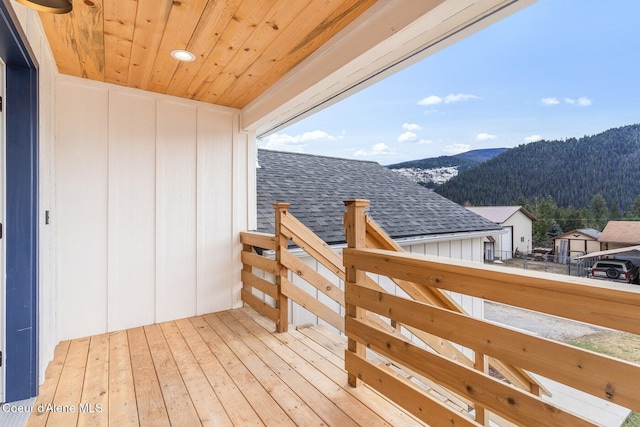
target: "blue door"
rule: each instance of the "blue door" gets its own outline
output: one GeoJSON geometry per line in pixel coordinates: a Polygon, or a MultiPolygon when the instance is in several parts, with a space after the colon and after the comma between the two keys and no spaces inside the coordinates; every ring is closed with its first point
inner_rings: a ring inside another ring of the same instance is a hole
{"type": "Polygon", "coordinates": [[[37,65],[17,21],[12,9],[2,0],[0,4],[0,56],[5,64],[6,92],[2,104],[6,132],[5,143],[6,149],[4,182],[6,187],[5,222],[2,226],[2,238],[6,250],[5,275],[5,307],[0,313],[4,312],[5,340],[1,362],[5,380],[5,402],[20,400],[37,395],[38,389],[38,228],[38,82],[37,65]]]}

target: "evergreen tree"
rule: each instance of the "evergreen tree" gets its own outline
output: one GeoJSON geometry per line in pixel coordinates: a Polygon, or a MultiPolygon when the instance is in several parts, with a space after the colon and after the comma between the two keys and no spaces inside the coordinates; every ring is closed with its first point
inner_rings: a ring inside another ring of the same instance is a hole
{"type": "Polygon", "coordinates": [[[594,195],[591,201],[590,208],[595,221],[592,226],[598,230],[602,230],[608,221],[609,216],[609,212],[607,208],[606,201],[603,195],[599,193],[594,195]]]}

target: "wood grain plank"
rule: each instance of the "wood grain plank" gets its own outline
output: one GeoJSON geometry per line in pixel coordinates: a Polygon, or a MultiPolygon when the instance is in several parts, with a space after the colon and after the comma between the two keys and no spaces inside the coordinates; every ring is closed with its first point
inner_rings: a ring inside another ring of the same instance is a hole
{"type": "Polygon", "coordinates": [[[107,426],[109,415],[107,411],[109,402],[109,334],[103,334],[91,337],[87,361],[84,384],[82,390],[82,394],[78,410],[78,427],[93,426],[107,426]]]}
{"type": "Polygon", "coordinates": [[[169,53],[175,49],[186,49],[201,18],[203,11],[210,1],[208,0],[181,0],[179,1],[174,1],[169,14],[163,36],[158,49],[158,54],[155,60],[150,80],[147,89],[156,92],[165,93],[173,77],[181,62],[173,58],[169,53]]]}
{"type": "Polygon", "coordinates": [[[34,404],[34,409],[27,423],[27,427],[45,427],[50,411],[39,411],[37,408],[41,405],[46,405],[52,403],[54,398],[69,349],[71,341],[62,341],[55,347],[53,359],[46,368],[45,373],[45,378],[44,382],[39,388],[39,394],[34,404]]]}
{"type": "MultiPolygon", "coordinates": [[[[285,341],[279,340],[248,316],[245,311],[234,310],[229,313],[258,339],[286,362],[289,366],[306,379],[310,383],[316,386],[335,406],[339,408],[359,425],[364,426],[376,426],[385,424],[384,420],[342,387],[343,381],[336,382],[321,369],[323,366],[316,352],[312,357],[317,357],[312,361],[317,363],[311,363],[300,356],[293,348],[303,352],[314,353],[299,341],[290,339],[285,341]]],[[[332,365],[338,373],[337,377],[341,380],[346,378],[345,374],[332,365]]]]}
{"type": "Polygon", "coordinates": [[[300,0],[293,2],[289,2],[285,5],[280,1],[263,2],[265,6],[270,6],[269,10],[263,10],[266,14],[258,19],[248,16],[245,25],[252,23],[254,28],[245,33],[245,39],[236,38],[233,52],[224,52],[225,43],[218,43],[221,52],[212,52],[211,57],[216,58],[216,54],[226,54],[232,60],[224,61],[218,61],[217,73],[209,77],[209,81],[197,86],[196,97],[212,103],[217,103],[218,99],[223,96],[239,77],[243,75],[252,64],[260,60],[263,52],[280,34],[285,28],[293,23],[296,18],[309,4],[311,0],[300,0]]]}
{"type": "Polygon", "coordinates": [[[149,326],[145,326],[144,329],[151,355],[162,393],[166,409],[171,425],[197,426],[200,422],[199,418],[172,354],[159,324],[149,326]]]}
{"type": "Polygon", "coordinates": [[[212,326],[205,320],[204,316],[194,318],[190,319],[208,346],[221,363],[237,387],[252,405],[265,425],[287,425],[291,426],[295,425],[284,410],[279,406],[273,395],[266,391],[264,387],[256,379],[249,369],[228,346],[234,344],[228,341],[238,340],[232,336],[230,340],[225,340],[218,334],[218,330],[212,326]]]}
{"type": "Polygon", "coordinates": [[[276,242],[275,237],[273,234],[253,232],[241,232],[240,237],[241,243],[244,244],[261,248],[271,250],[275,250],[276,246],[276,242]]]}
{"type": "Polygon", "coordinates": [[[319,425],[323,422],[312,409],[292,391],[280,377],[253,352],[250,348],[221,321],[217,315],[211,314],[203,317],[229,347],[236,356],[247,368],[250,372],[266,391],[271,396],[284,412],[282,415],[288,416],[288,422],[292,422],[295,425],[319,425]]]}
{"type": "Polygon", "coordinates": [[[212,351],[207,344],[204,337],[208,339],[216,339],[207,323],[202,318],[179,319],[175,323],[188,345],[198,363],[200,368],[211,385],[216,396],[220,401],[231,421],[235,425],[259,426],[263,424],[256,412],[230,376],[221,362],[212,351]]]}
{"type": "Polygon", "coordinates": [[[401,380],[386,370],[375,366],[366,360],[351,352],[347,352],[345,360],[346,369],[350,372],[357,373],[358,378],[364,381],[393,400],[402,405],[423,421],[433,425],[451,425],[472,427],[481,425],[466,417],[444,403],[412,386],[410,382],[401,380]]]}
{"type": "MultiPolygon", "coordinates": [[[[381,331],[376,330],[354,318],[346,317],[347,336],[388,358],[398,362],[463,396],[469,398],[512,422],[525,425],[555,426],[560,425],[585,426],[592,425],[588,421],[555,407],[539,398],[515,388],[489,376],[430,352],[426,351],[381,331]]],[[[357,376],[358,372],[352,371],[351,374],[357,376]]]]}
{"type": "Polygon", "coordinates": [[[139,423],[141,427],[150,427],[171,426],[164,402],[160,385],[154,367],[152,358],[143,327],[127,330],[134,382],[136,399],[139,417],[139,423]]]}
{"type": "Polygon", "coordinates": [[[217,103],[238,108],[245,105],[267,89],[326,41],[336,34],[355,18],[361,14],[374,4],[376,0],[328,0],[321,2],[313,2],[297,16],[296,22],[305,22],[304,26],[291,25],[286,27],[272,43],[264,51],[262,56],[268,60],[256,62],[241,75],[227,91],[229,95],[218,98],[217,103]]]}
{"type": "Polygon", "coordinates": [[[129,64],[135,28],[135,21],[138,3],[138,0],[103,0],[104,32],[105,82],[126,86],[128,80],[129,64]]]}
{"type": "Polygon", "coordinates": [[[321,302],[313,296],[307,293],[287,279],[283,277],[282,280],[282,294],[294,301],[302,307],[321,318],[332,326],[341,331],[344,331],[344,320],[343,316],[321,302]]]}
{"type": "Polygon", "coordinates": [[[243,270],[241,274],[243,285],[254,288],[275,299],[277,295],[277,290],[275,284],[259,277],[247,271],[243,270]]]}
{"type": "Polygon", "coordinates": [[[344,293],[339,287],[335,285],[315,270],[305,263],[298,257],[293,255],[289,250],[283,251],[281,261],[283,265],[295,274],[339,304],[344,307],[344,293]]]}
{"type": "Polygon", "coordinates": [[[220,74],[226,66],[249,52],[241,50],[242,46],[255,30],[258,25],[264,21],[264,16],[272,6],[275,0],[244,0],[235,11],[232,18],[221,32],[220,37],[210,51],[203,65],[191,81],[186,93],[187,97],[199,99],[208,86],[209,82],[214,83],[224,76],[232,82],[238,77],[234,75],[220,74]]]}
{"type": "MultiPolygon", "coordinates": [[[[346,340],[337,350],[337,354],[322,345],[326,342],[330,346],[333,341],[328,339],[318,332],[315,326],[296,330],[290,328],[288,334],[273,334],[272,336],[290,348],[304,360],[321,370],[324,374],[380,417],[384,425],[397,426],[410,426],[423,425],[422,422],[365,385],[355,388],[348,386],[347,381],[347,374],[344,368],[344,350],[346,346],[346,340]]],[[[252,310],[246,307],[241,310],[257,324],[269,331],[273,324],[252,310]]],[[[378,425],[379,419],[373,425],[378,425]]]]}
{"type": "Polygon", "coordinates": [[[253,253],[247,252],[241,252],[241,262],[264,271],[270,274],[274,275],[278,274],[277,262],[275,260],[264,257],[253,253]]]}
{"type": "Polygon", "coordinates": [[[72,21],[76,40],[82,42],[76,42],[75,46],[81,67],[81,77],[99,81],[105,81],[104,34],[104,26],[102,6],[102,0],[92,0],[84,2],[76,2],[72,12],[73,17],[72,21]]]}
{"type": "Polygon", "coordinates": [[[82,66],[77,52],[75,31],[71,16],[73,12],[70,14],[59,14],[39,13],[40,18],[48,40],[50,40],[51,47],[58,69],[60,73],[76,77],[82,77],[82,66]]]}
{"type": "Polygon", "coordinates": [[[198,59],[197,61],[180,63],[174,74],[172,79],[165,92],[170,95],[188,97],[188,89],[202,67],[206,67],[211,74],[215,74],[216,61],[214,57],[214,63],[209,63],[206,59],[209,55],[212,49],[218,42],[224,29],[233,18],[237,10],[244,0],[229,0],[227,1],[210,1],[204,11],[187,47],[198,59]]]}
{"type": "Polygon", "coordinates": [[[173,2],[172,0],[139,0],[138,5],[135,23],[135,29],[133,37],[128,74],[127,86],[137,88],[146,89],[150,81],[154,65],[167,21],[173,2]]]}
{"type": "Polygon", "coordinates": [[[404,324],[414,326],[476,351],[499,359],[617,404],[636,410],[640,410],[640,400],[637,394],[637,382],[636,378],[640,377],[640,365],[604,356],[561,343],[512,330],[503,327],[446,310],[391,295],[383,294],[357,285],[353,290],[348,299],[366,309],[382,314],[392,313],[392,317],[404,324]]]}
{"type": "Polygon", "coordinates": [[[587,279],[575,278],[568,280],[558,280],[554,274],[528,271],[524,273],[518,271],[506,272],[502,269],[475,263],[452,260],[444,260],[434,257],[403,254],[383,250],[367,249],[358,250],[344,249],[343,255],[350,266],[370,272],[399,278],[420,284],[487,299],[558,316],[591,323],[633,333],[640,334],[640,290],[629,287],[624,289],[606,284],[596,285],[587,279]]]}
{"type": "Polygon", "coordinates": [[[231,426],[233,425],[199,365],[185,340],[179,330],[175,322],[168,322],[159,324],[175,361],[177,367],[202,425],[214,427],[219,426],[231,426]]]}
{"type": "Polygon", "coordinates": [[[264,316],[274,321],[279,318],[279,311],[268,303],[260,299],[251,293],[249,293],[246,289],[242,289],[241,292],[242,299],[245,304],[249,305],[264,316]]]}
{"type": "Polygon", "coordinates": [[[57,409],[51,412],[47,420],[47,425],[54,426],[61,426],[76,425],[78,417],[78,405],[81,400],[82,386],[84,382],[86,365],[90,342],[90,338],[83,338],[71,341],[65,362],[54,398],[53,404],[57,409]]]}
{"type": "MultiPolygon", "coordinates": [[[[273,349],[267,346],[229,312],[225,312],[217,315],[231,331],[237,336],[280,378],[285,382],[298,397],[302,400],[320,417],[329,425],[356,427],[358,424],[344,412],[330,399],[317,388],[312,381],[308,381],[296,367],[290,365],[283,359],[281,354],[282,348],[273,349]]],[[[297,368],[311,368],[304,365],[297,368]]],[[[321,375],[316,375],[313,379],[317,379],[321,375]]]]}
{"type": "Polygon", "coordinates": [[[129,350],[127,331],[123,330],[111,334],[110,339],[109,358],[110,362],[109,367],[109,404],[108,408],[109,416],[109,424],[114,427],[119,426],[138,426],[139,424],[133,373],[129,350]]]}

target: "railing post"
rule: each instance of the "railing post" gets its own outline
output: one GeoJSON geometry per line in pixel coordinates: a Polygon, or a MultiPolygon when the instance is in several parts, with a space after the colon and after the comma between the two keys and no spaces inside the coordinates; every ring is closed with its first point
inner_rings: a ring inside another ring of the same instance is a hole
{"type": "MultiPolygon", "coordinates": [[[[479,371],[485,374],[489,374],[489,357],[479,352],[475,352],[475,357],[474,368],[479,371]]],[[[489,417],[486,408],[476,402],[475,407],[475,421],[479,424],[485,426],[489,426],[489,417]]]]}
{"type": "MultiPolygon", "coordinates": [[[[355,199],[343,201],[346,207],[345,226],[347,245],[348,248],[365,248],[366,238],[366,225],[365,212],[366,208],[369,204],[369,200],[355,199]]],[[[366,280],[366,271],[358,270],[345,264],[345,292],[349,294],[351,286],[355,284],[364,285],[366,280]]],[[[366,356],[364,345],[357,342],[356,340],[349,338],[347,350],[363,358],[366,356]]],[[[363,316],[363,309],[351,304],[346,304],[345,307],[346,316],[361,319],[363,316]]],[[[356,388],[358,381],[355,375],[348,373],[348,384],[356,388]]]]}
{"type": "Polygon", "coordinates": [[[282,234],[281,229],[282,218],[286,213],[290,205],[289,203],[274,203],[273,206],[275,210],[275,236],[276,240],[275,259],[277,263],[277,267],[278,273],[275,278],[276,290],[276,307],[278,310],[278,318],[276,321],[276,332],[287,332],[288,328],[288,319],[289,315],[288,304],[288,298],[282,292],[282,287],[283,277],[287,278],[288,272],[287,268],[281,262],[283,250],[288,250],[288,238],[282,234]]]}

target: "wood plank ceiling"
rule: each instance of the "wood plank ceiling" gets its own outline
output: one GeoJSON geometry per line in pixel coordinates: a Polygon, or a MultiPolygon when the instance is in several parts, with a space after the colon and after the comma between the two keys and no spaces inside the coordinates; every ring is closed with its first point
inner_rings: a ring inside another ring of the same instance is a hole
{"type": "Polygon", "coordinates": [[[74,11],[65,15],[40,14],[50,44],[60,72],[69,75],[237,108],[244,107],[371,6],[376,0],[73,0],[74,11]],[[196,55],[195,62],[179,62],[169,55],[173,49],[187,49],[196,55]]]}

